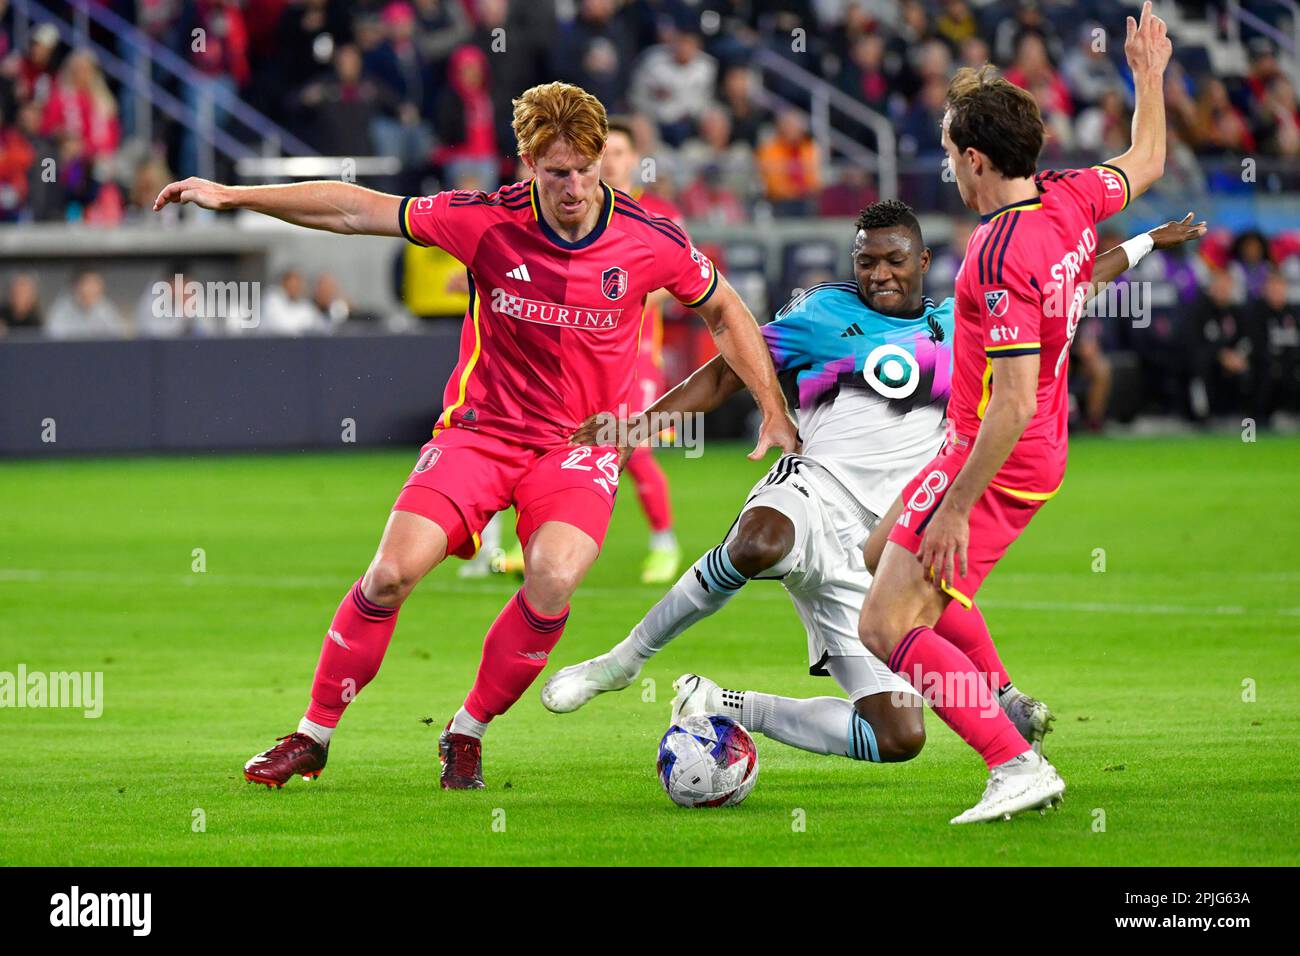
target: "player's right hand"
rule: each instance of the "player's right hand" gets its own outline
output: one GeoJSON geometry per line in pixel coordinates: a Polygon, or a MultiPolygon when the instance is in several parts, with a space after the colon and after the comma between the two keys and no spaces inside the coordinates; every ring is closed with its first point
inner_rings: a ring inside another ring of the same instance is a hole
{"type": "Polygon", "coordinates": [[[233,208],[229,187],[197,177],[190,177],[183,180],[171,183],[164,187],[154,202],[153,211],[157,212],[170,203],[184,204],[193,203],[201,208],[220,211],[233,208]]]}
{"type": "Polygon", "coordinates": [[[754,450],[747,456],[749,460],[760,461],[772,447],[780,447],[784,453],[797,453],[801,447],[801,442],[796,424],[787,410],[778,415],[765,415],[762,423],[754,450]]]}
{"type": "Polygon", "coordinates": [[[1128,65],[1134,74],[1163,74],[1172,54],[1172,44],[1167,35],[1167,23],[1152,13],[1152,3],[1148,0],[1143,5],[1138,22],[1132,16],[1126,17],[1126,29],[1125,52],[1128,65]]]}

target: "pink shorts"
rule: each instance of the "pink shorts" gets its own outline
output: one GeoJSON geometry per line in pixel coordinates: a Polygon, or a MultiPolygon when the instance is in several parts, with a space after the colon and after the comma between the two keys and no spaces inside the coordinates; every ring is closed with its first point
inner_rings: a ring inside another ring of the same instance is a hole
{"type": "Polygon", "coordinates": [[[535,448],[456,426],[439,430],[424,447],[392,510],[419,514],[437,523],[448,535],[448,554],[471,559],[479,548],[479,533],[494,514],[513,505],[518,513],[517,534],[523,545],[544,521],[562,521],[577,527],[603,546],[619,482],[618,452],[610,446],[567,446],[535,448]]]}
{"type": "MultiPolygon", "coordinates": [[[[983,581],[1044,502],[1019,498],[990,486],[975,503],[970,512],[966,575],[957,574],[954,581],[940,583],[942,589],[969,609],[983,581]]],[[[939,453],[902,490],[904,509],[889,535],[889,540],[902,546],[914,554],[919,554],[927,525],[969,454],[970,444],[960,448],[946,443],[939,453]]]]}

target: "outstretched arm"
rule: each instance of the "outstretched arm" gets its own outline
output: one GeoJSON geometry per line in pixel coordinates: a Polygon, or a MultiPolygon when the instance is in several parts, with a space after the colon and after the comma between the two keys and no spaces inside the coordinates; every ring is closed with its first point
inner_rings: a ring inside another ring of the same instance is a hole
{"type": "Polygon", "coordinates": [[[287,185],[245,186],[229,186],[194,177],[166,185],[154,202],[154,212],[171,203],[193,203],[202,208],[216,210],[247,209],[301,226],[342,234],[359,234],[400,237],[399,213],[401,197],[378,192],[353,184],[334,181],[313,181],[287,185]]]}
{"type": "Polygon", "coordinates": [[[1207,221],[1192,224],[1193,212],[1189,212],[1182,220],[1168,222],[1146,233],[1138,235],[1103,253],[1097,257],[1092,278],[1093,288],[1091,297],[1097,293],[1099,287],[1116,279],[1124,272],[1136,265],[1141,258],[1154,249],[1168,249],[1203,237],[1207,230],[1207,221]]]}
{"type": "Polygon", "coordinates": [[[1172,47],[1164,21],[1152,13],[1152,3],[1144,2],[1138,23],[1128,16],[1125,52],[1135,85],[1135,106],[1132,123],[1131,146],[1125,153],[1108,161],[1109,165],[1117,167],[1126,175],[1131,191],[1129,201],[1143,193],[1163,175],[1166,151],[1166,128],[1164,94],[1164,73],[1172,53],[1172,47]]]}
{"type": "Polygon", "coordinates": [[[728,282],[719,275],[717,288],[709,300],[696,310],[707,324],[722,357],[753,394],[763,418],[755,450],[747,457],[758,461],[773,446],[788,452],[796,451],[798,444],[797,429],[790,415],[785,398],[780,389],[770,353],[754,317],[728,282]]]}

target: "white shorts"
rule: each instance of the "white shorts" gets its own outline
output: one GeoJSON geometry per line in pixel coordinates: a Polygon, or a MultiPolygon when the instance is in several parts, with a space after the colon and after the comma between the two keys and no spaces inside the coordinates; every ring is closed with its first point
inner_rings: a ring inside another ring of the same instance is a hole
{"type": "MultiPolygon", "coordinates": [[[[887,692],[915,693],[911,686],[866,649],[858,635],[860,613],[871,582],[861,550],[877,518],[863,507],[838,481],[812,459],[785,454],[753,488],[739,515],[759,506],[774,509],[789,518],[795,527],[795,543],[786,557],[754,579],[781,579],[806,629],[810,674],[829,677],[825,664],[830,657],[864,658],[869,667],[863,669],[862,688],[845,688],[852,699],[887,692]]],[[[740,523],[739,516],[726,538],[734,538],[740,523]]]]}

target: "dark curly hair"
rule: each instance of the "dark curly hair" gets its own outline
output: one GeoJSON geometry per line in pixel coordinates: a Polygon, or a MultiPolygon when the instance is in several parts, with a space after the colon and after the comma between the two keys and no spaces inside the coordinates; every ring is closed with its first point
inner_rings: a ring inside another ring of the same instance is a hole
{"type": "Polygon", "coordinates": [[[924,245],[921,230],[917,217],[909,205],[899,200],[891,199],[875,202],[861,211],[856,221],[856,229],[862,231],[903,226],[908,229],[916,239],[918,247],[924,245]]]}

